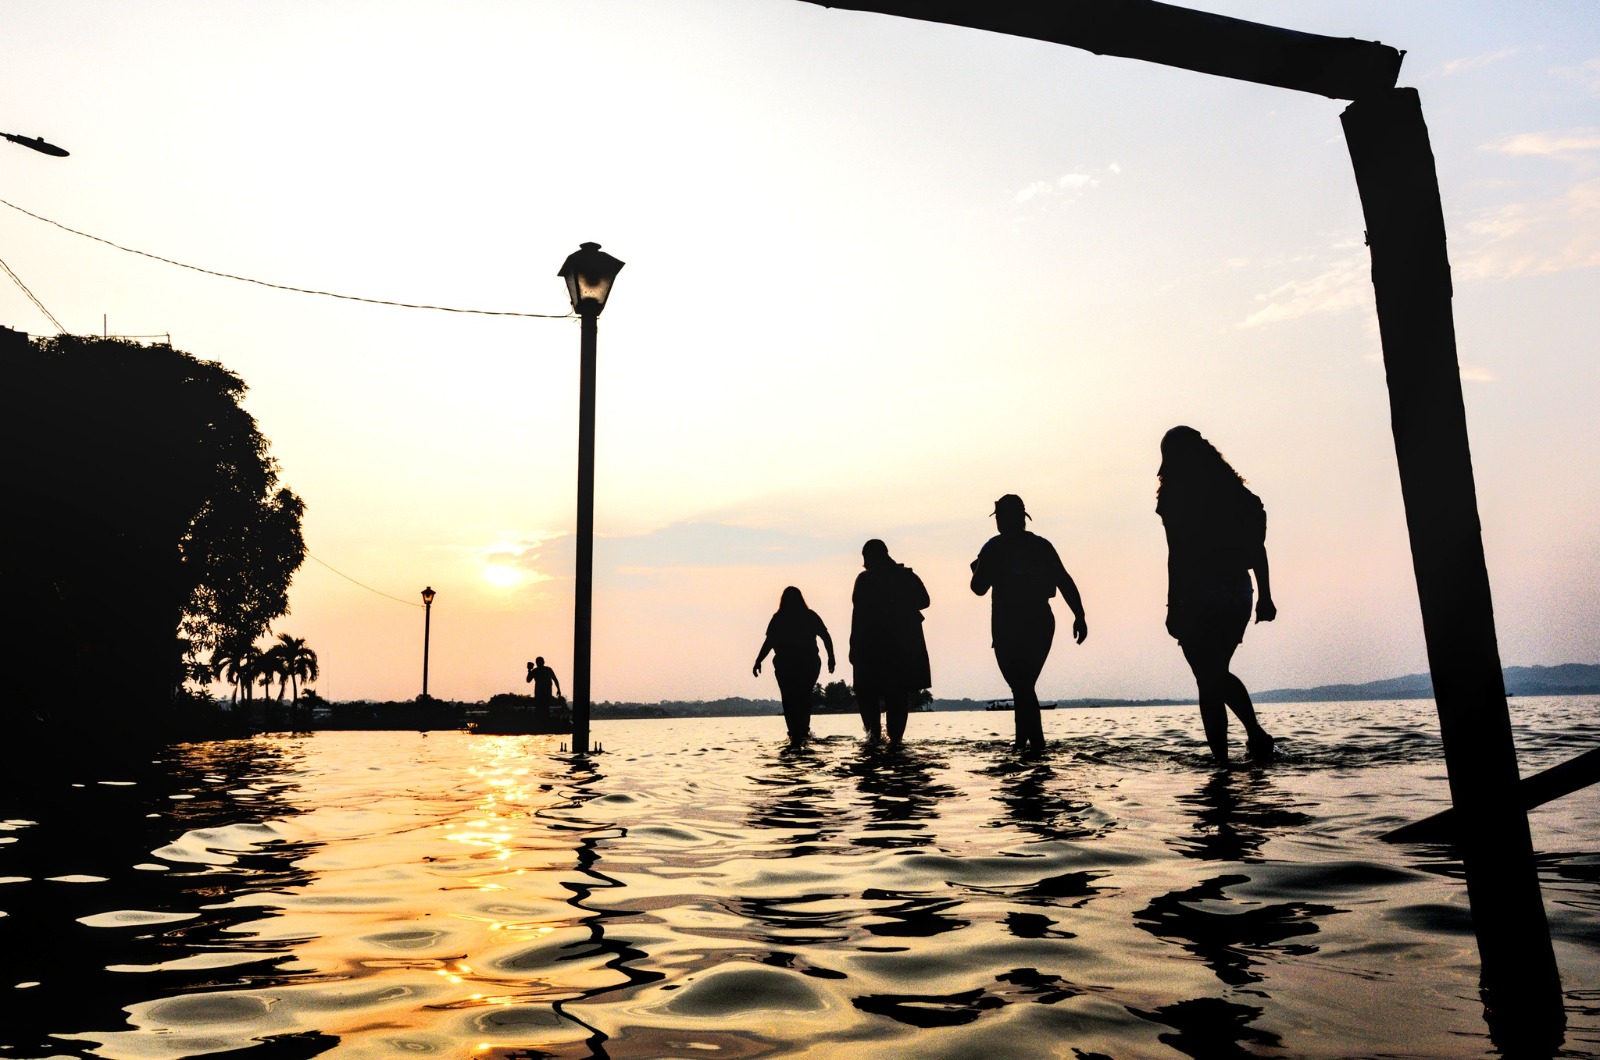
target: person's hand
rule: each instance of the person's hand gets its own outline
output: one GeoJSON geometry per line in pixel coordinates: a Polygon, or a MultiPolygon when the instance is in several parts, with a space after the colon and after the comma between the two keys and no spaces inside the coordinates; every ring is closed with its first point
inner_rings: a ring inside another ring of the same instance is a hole
{"type": "Polygon", "coordinates": [[[753,676],[759,677],[761,672],[761,662],[758,660],[754,665],[752,670],[753,676]]]}
{"type": "Polygon", "coordinates": [[[835,657],[830,654],[827,660],[827,667],[830,674],[834,673],[835,669],[835,657]]]}
{"type": "Polygon", "coordinates": [[[1256,608],[1256,622],[1269,622],[1274,620],[1277,614],[1277,608],[1270,597],[1264,596],[1258,600],[1256,608]]]}
{"type": "Polygon", "coordinates": [[[1074,639],[1076,643],[1080,644],[1084,642],[1087,636],[1087,628],[1085,616],[1080,615],[1075,617],[1072,629],[1074,639]]]}

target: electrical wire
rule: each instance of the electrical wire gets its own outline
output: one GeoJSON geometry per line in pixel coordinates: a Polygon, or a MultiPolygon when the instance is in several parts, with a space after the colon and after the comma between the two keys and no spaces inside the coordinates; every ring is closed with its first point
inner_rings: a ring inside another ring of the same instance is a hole
{"type": "Polygon", "coordinates": [[[377,305],[463,314],[544,319],[566,319],[576,316],[573,312],[550,314],[464,308],[403,302],[364,297],[275,283],[205,268],[181,262],[149,252],[122,245],[101,237],[75,229],[0,198],[0,204],[71,234],[135,255],[203,274],[279,290],[377,305]]]}
{"type": "Polygon", "coordinates": [[[0,259],[0,268],[9,276],[40,311],[55,327],[58,333],[65,333],[65,330],[60,323],[45,307],[9,266],[4,261],[0,259]]]}
{"type": "Polygon", "coordinates": [[[342,572],[307,551],[306,556],[340,577],[363,589],[395,602],[414,607],[421,607],[424,605],[398,598],[373,588],[342,572]]]}

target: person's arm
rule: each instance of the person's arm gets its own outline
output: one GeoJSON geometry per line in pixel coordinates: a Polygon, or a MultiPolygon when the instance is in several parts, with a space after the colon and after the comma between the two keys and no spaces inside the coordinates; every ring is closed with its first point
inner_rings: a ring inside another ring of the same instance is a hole
{"type": "Polygon", "coordinates": [[[836,660],[833,643],[829,632],[819,616],[817,619],[818,635],[825,647],[827,655],[827,669],[830,674],[835,671],[836,660]]]}
{"type": "Polygon", "coordinates": [[[1252,568],[1255,574],[1258,594],[1256,609],[1256,622],[1269,622],[1275,619],[1277,611],[1271,592],[1269,564],[1266,551],[1263,545],[1257,564],[1252,568]]]}
{"type": "Polygon", "coordinates": [[[970,583],[971,590],[977,595],[983,595],[992,587],[992,581],[983,563],[984,553],[981,549],[978,557],[971,562],[972,577],[970,583]]]}
{"type": "Polygon", "coordinates": [[[760,676],[762,663],[772,648],[770,633],[763,641],[758,655],[753,668],[753,676],[760,676]]]}
{"type": "Polygon", "coordinates": [[[1086,616],[1079,591],[1074,581],[1051,546],[1051,550],[1055,557],[1056,574],[1055,579],[1057,588],[1074,616],[1072,631],[1075,643],[1082,644],[1087,636],[1086,616]]]}
{"type": "Polygon", "coordinates": [[[907,577],[908,591],[908,601],[916,611],[925,610],[931,602],[924,583],[911,568],[905,566],[904,570],[907,577]]]}
{"type": "Polygon", "coordinates": [[[1256,622],[1273,621],[1276,616],[1277,611],[1271,592],[1269,564],[1265,544],[1267,525],[1267,518],[1265,510],[1259,499],[1251,494],[1255,509],[1252,514],[1257,522],[1260,545],[1258,558],[1250,565],[1256,576],[1257,590],[1256,622]]]}
{"type": "Polygon", "coordinates": [[[551,679],[554,685],[556,697],[561,697],[563,694],[561,690],[561,684],[558,677],[557,677],[552,668],[551,673],[551,679]]]}
{"type": "Polygon", "coordinates": [[[848,659],[853,665],[855,662],[855,651],[857,644],[860,625],[860,609],[861,603],[863,574],[859,573],[853,586],[852,595],[852,609],[850,633],[848,643],[848,659]]]}

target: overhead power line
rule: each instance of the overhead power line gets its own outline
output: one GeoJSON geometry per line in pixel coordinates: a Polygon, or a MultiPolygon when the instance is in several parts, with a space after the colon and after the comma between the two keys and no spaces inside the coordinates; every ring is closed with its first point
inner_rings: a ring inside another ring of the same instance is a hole
{"type": "Polygon", "coordinates": [[[358,296],[270,282],[184,263],[149,252],[126,246],[74,228],[42,216],[0,198],[0,204],[71,234],[132,254],[195,272],[273,289],[378,305],[464,314],[545,319],[565,319],[575,316],[571,311],[551,314],[465,308],[404,302],[358,296]]]}
{"type": "Polygon", "coordinates": [[[414,607],[423,607],[419,603],[398,598],[367,585],[333,567],[307,551],[306,556],[340,577],[363,589],[395,602],[414,607]]]}
{"type": "Polygon", "coordinates": [[[4,261],[0,259],[0,268],[9,276],[40,311],[54,326],[58,333],[65,333],[65,330],[60,323],[45,307],[9,266],[4,261]]]}

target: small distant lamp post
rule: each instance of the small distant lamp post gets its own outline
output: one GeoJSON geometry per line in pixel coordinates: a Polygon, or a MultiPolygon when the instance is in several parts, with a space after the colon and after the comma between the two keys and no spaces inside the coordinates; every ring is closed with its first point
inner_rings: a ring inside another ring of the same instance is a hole
{"type": "Polygon", "coordinates": [[[625,263],[602,251],[598,243],[586,242],[566,259],[558,274],[566,281],[572,308],[581,317],[581,344],[578,489],[577,500],[577,548],[572,689],[573,753],[585,754],[589,751],[594,477],[597,320],[605,305],[613,282],[625,263]]]}
{"type": "Polygon", "coordinates": [[[422,688],[421,699],[428,700],[430,638],[431,634],[431,605],[437,593],[430,587],[426,587],[421,593],[425,611],[424,651],[422,678],[422,688]]]}

